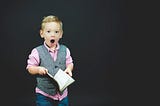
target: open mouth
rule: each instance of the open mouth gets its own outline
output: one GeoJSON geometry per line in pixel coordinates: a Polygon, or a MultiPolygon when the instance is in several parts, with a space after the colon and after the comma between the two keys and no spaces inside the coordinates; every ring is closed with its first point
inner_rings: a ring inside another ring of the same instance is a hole
{"type": "Polygon", "coordinates": [[[53,39],[51,39],[50,42],[53,43],[56,41],[53,39]]]}

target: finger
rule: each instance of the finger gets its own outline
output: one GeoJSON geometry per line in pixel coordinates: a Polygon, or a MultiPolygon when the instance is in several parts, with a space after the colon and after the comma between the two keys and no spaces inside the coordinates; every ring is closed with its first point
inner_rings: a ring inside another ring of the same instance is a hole
{"type": "Polygon", "coordinates": [[[70,72],[65,72],[70,76],[72,76],[72,73],[70,72]]]}
{"type": "Polygon", "coordinates": [[[45,69],[45,72],[48,73],[48,71],[49,70],[45,69]]]}
{"type": "Polygon", "coordinates": [[[72,76],[72,73],[70,71],[70,76],[72,76]]]}
{"type": "Polygon", "coordinates": [[[46,68],[44,71],[44,74],[47,74],[48,72],[48,70],[46,68]]]}

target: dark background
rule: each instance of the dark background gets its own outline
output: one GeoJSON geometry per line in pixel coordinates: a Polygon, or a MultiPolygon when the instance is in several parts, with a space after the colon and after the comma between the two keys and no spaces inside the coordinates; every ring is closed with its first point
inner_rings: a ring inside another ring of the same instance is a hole
{"type": "Polygon", "coordinates": [[[35,106],[35,94],[34,96],[35,81],[34,76],[29,75],[25,69],[28,56],[33,48],[43,43],[43,40],[39,36],[39,29],[41,21],[43,17],[51,14],[59,17],[63,21],[64,27],[64,33],[63,38],[60,42],[68,46],[71,52],[72,58],[73,56],[75,66],[74,70],[73,75],[76,81],[74,84],[69,87],[69,94],[70,106],[118,106],[124,103],[123,96],[124,98],[123,91],[124,93],[123,84],[123,78],[122,76],[124,73],[126,61],[126,43],[128,31],[128,6],[126,0],[11,0],[9,1],[5,0],[1,0],[0,7],[0,54],[0,63],[1,68],[0,75],[0,98],[1,102],[6,104],[3,106],[7,106],[11,104],[15,106],[35,106]]]}

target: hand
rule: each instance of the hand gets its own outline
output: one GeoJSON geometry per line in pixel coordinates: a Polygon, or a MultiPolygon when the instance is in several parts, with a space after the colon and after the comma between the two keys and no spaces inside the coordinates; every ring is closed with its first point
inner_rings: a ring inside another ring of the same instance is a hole
{"type": "Polygon", "coordinates": [[[65,72],[71,76],[72,76],[72,71],[68,68],[63,72],[65,72]]]}
{"type": "Polygon", "coordinates": [[[48,70],[44,67],[39,66],[38,69],[38,74],[43,75],[47,74],[48,70]]]}

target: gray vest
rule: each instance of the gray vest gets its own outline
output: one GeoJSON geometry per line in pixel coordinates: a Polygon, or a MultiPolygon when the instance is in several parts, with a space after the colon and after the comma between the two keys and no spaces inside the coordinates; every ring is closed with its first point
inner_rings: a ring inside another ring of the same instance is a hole
{"type": "MultiPolygon", "coordinates": [[[[55,62],[49,53],[47,49],[44,45],[41,45],[37,47],[36,48],[39,54],[40,60],[40,66],[42,66],[46,68],[47,68],[49,73],[54,76],[55,74],[58,70],[60,67],[63,70],[65,70],[66,66],[66,46],[62,45],[60,45],[60,48],[59,48],[56,61],[55,62]]],[[[37,75],[36,80],[37,78],[37,87],[46,93],[52,95],[56,94],[57,90],[58,90],[58,86],[56,82],[48,76],[46,75],[37,75]]]]}

